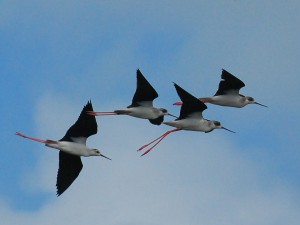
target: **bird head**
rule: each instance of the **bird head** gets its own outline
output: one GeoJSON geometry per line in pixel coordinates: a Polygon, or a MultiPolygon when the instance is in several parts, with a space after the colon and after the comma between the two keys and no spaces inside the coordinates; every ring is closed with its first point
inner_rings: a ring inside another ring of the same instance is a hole
{"type": "Polygon", "coordinates": [[[173,115],[169,113],[167,109],[161,108],[159,108],[159,110],[161,113],[161,115],[167,115],[177,118],[179,117],[173,115]]]}
{"type": "Polygon", "coordinates": [[[101,152],[97,149],[92,149],[91,155],[94,156],[100,156],[105,158],[111,160],[111,159],[101,154],[101,152]]]}
{"type": "Polygon", "coordinates": [[[235,132],[224,127],[223,127],[219,121],[211,121],[211,126],[212,130],[215,129],[224,129],[230,132],[235,133],[235,132]]]}
{"type": "Polygon", "coordinates": [[[257,102],[256,102],[254,98],[249,96],[245,96],[245,105],[250,104],[256,104],[264,107],[268,107],[265,105],[261,104],[257,102]]]}

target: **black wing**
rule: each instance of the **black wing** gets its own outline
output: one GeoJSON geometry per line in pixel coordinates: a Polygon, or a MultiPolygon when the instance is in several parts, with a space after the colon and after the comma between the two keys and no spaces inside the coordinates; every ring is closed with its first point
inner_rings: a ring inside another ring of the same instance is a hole
{"type": "Polygon", "coordinates": [[[68,154],[60,150],[59,155],[59,167],[57,175],[57,181],[56,185],[57,189],[57,196],[61,195],[73,182],[78,176],[81,171],[83,167],[80,156],[76,156],[74,155],[68,154]]]}
{"type": "Polygon", "coordinates": [[[139,106],[139,102],[144,102],[148,101],[152,102],[154,99],[158,97],[158,93],[156,91],[149,82],[148,82],[139,69],[137,71],[137,85],[135,93],[132,100],[132,104],[129,107],[139,106]]]}
{"type": "Polygon", "coordinates": [[[196,112],[200,112],[202,113],[206,108],[207,110],[207,106],[197,98],[192,95],[179,86],[175,83],[174,84],[174,85],[178,94],[180,98],[183,103],[181,107],[180,115],[178,119],[177,120],[183,119],[187,117],[189,115],[196,112]]]}
{"type": "Polygon", "coordinates": [[[150,122],[155,125],[161,125],[161,124],[164,120],[164,116],[163,115],[155,119],[149,119],[150,122]]]}
{"type": "Polygon", "coordinates": [[[224,79],[220,81],[218,90],[217,91],[215,95],[222,95],[226,94],[229,90],[234,90],[238,93],[241,88],[245,86],[245,84],[239,79],[227,71],[223,69],[222,71],[221,78],[224,79]]]}
{"type": "Polygon", "coordinates": [[[65,135],[60,141],[72,141],[71,137],[84,137],[88,138],[88,137],[97,133],[97,124],[95,116],[89,115],[88,116],[87,111],[93,111],[93,107],[91,101],[88,101],[88,102],[84,107],[78,119],[68,130],[65,135]]]}

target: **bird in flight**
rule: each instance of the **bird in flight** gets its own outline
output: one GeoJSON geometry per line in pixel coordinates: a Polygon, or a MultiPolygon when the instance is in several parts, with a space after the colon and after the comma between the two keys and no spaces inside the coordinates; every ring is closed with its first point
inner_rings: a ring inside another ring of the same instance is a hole
{"type": "MultiPolygon", "coordinates": [[[[219,84],[219,87],[217,91],[214,96],[210,97],[208,97],[200,98],[201,101],[205,103],[209,103],[222,106],[234,107],[241,108],[249,104],[256,104],[264,107],[268,107],[267,106],[256,102],[254,98],[249,96],[246,96],[239,94],[240,89],[244,87],[245,86],[244,82],[239,79],[227,71],[223,69],[222,71],[221,78],[222,79],[219,84]]],[[[176,105],[182,105],[182,102],[177,102],[173,104],[176,105]]]]}
{"type": "Polygon", "coordinates": [[[163,121],[165,115],[167,115],[175,117],[175,116],[169,113],[166,109],[162,108],[157,108],[153,106],[153,100],[157,98],[158,94],[156,91],[143,75],[138,68],[137,73],[137,84],[135,93],[133,97],[132,102],[126,109],[116,110],[109,112],[99,112],[89,111],[88,114],[93,116],[114,115],[127,115],[135,117],[144,119],[148,119],[152,124],[156,125],[160,125],[163,121]]]}
{"type": "Polygon", "coordinates": [[[64,137],[58,141],[50,140],[44,140],[32,137],[30,137],[16,131],[16,135],[25,138],[35,141],[43,143],[48,147],[58,149],[59,151],[59,165],[56,184],[57,190],[57,196],[59,196],[65,191],[66,191],[78,176],[82,169],[83,165],[81,160],[81,156],[89,157],[90,156],[101,156],[110,160],[111,159],[101,154],[101,152],[97,149],[90,148],[86,146],[86,141],[88,137],[93,135],[97,133],[98,126],[95,117],[87,114],[86,111],[93,111],[93,106],[90,100],[84,107],[78,119],[67,131],[64,137]]]}

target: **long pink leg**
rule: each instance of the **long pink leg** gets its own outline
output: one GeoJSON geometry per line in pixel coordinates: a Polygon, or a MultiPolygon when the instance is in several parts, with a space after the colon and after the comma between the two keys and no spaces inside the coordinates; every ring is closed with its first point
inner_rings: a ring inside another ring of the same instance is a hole
{"type": "Polygon", "coordinates": [[[101,112],[87,111],[88,116],[89,115],[96,116],[111,115],[118,115],[114,112],[101,112]]]}
{"type": "Polygon", "coordinates": [[[200,98],[198,99],[204,103],[211,102],[211,99],[209,98],[200,98]]]}
{"type": "Polygon", "coordinates": [[[166,132],[158,138],[151,142],[146,145],[145,145],[142,147],[146,146],[144,147],[148,146],[156,141],[158,141],[155,144],[141,155],[142,156],[146,155],[148,153],[156,146],[168,135],[173,132],[179,131],[183,129],[180,128],[175,128],[177,129],[170,130],[166,132]]]}
{"type": "Polygon", "coordinates": [[[181,102],[175,102],[173,105],[181,106],[183,103],[181,102]]]}
{"type": "Polygon", "coordinates": [[[27,136],[18,132],[16,132],[16,135],[20,136],[24,138],[25,138],[39,142],[44,143],[48,143],[48,140],[44,140],[40,139],[27,136]]]}
{"type": "Polygon", "coordinates": [[[21,136],[21,137],[36,141],[38,142],[52,144],[56,144],[59,142],[51,140],[46,140],[30,137],[25,135],[18,132],[16,132],[16,135],[21,136]]]}
{"type": "Polygon", "coordinates": [[[144,145],[137,150],[138,151],[140,151],[150,145],[164,136],[169,132],[167,130],[167,132],[155,139],[149,143],[144,145]]]}

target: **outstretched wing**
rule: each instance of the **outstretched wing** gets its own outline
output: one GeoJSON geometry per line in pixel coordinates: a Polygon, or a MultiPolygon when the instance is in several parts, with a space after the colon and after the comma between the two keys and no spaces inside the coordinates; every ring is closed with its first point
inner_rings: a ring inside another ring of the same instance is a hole
{"type": "Polygon", "coordinates": [[[182,104],[179,118],[178,119],[178,120],[186,118],[192,115],[198,115],[198,117],[202,117],[202,113],[206,108],[207,110],[207,106],[197,98],[186,91],[178,85],[175,82],[174,85],[179,96],[183,104],[182,104]]]}
{"type": "Polygon", "coordinates": [[[77,178],[83,167],[80,156],[77,156],[66,153],[60,150],[59,155],[59,167],[57,175],[57,180],[56,184],[57,190],[57,196],[60,196],[74,181],[77,178]]]}
{"type": "Polygon", "coordinates": [[[97,128],[98,128],[95,116],[89,115],[88,116],[87,111],[93,111],[93,107],[91,101],[87,101],[89,102],[84,106],[78,119],[68,130],[65,135],[60,141],[68,141],[73,142],[72,138],[76,138],[80,137],[86,140],[88,137],[97,133],[97,128]]]}
{"type": "Polygon", "coordinates": [[[137,71],[137,85],[135,93],[132,100],[132,104],[128,107],[133,107],[143,105],[152,105],[152,101],[156,98],[158,97],[158,93],[156,91],[149,82],[148,82],[139,69],[137,71]]]}
{"type": "Polygon", "coordinates": [[[221,78],[224,79],[220,81],[218,90],[217,91],[215,95],[222,95],[230,93],[234,94],[238,94],[240,89],[246,85],[239,79],[224,69],[222,71],[221,78]]]}

